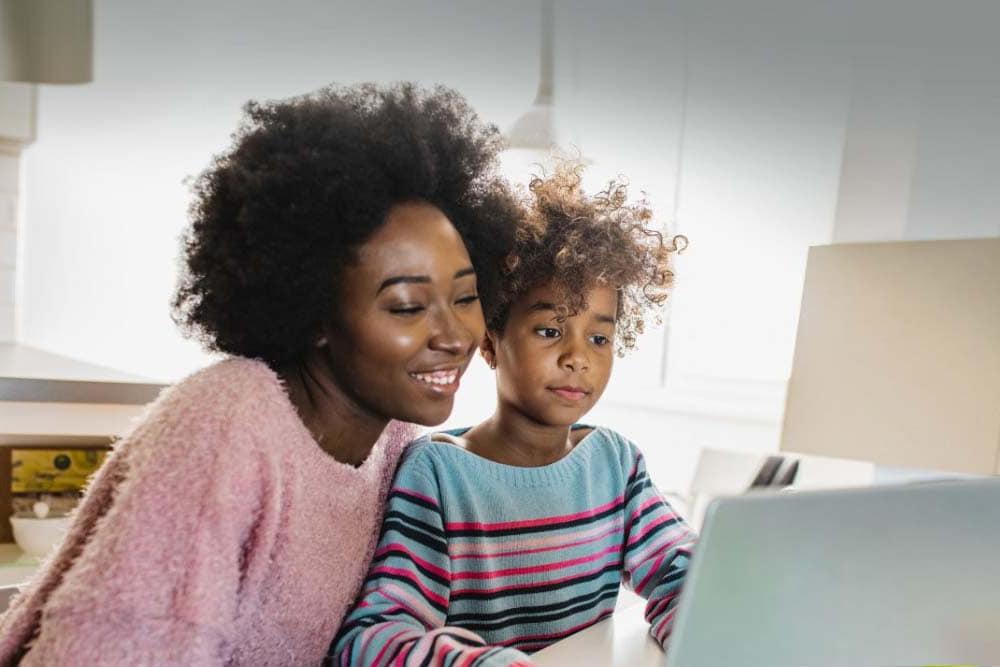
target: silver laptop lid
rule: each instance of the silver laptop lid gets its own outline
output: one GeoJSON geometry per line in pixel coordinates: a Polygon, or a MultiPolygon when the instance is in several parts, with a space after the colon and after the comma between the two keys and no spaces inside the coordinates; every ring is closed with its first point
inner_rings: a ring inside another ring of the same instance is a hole
{"type": "Polygon", "coordinates": [[[686,582],[666,659],[667,667],[905,665],[941,663],[1000,664],[1000,480],[988,479],[830,491],[757,494],[717,500],[709,508],[701,540],[686,582]]]}

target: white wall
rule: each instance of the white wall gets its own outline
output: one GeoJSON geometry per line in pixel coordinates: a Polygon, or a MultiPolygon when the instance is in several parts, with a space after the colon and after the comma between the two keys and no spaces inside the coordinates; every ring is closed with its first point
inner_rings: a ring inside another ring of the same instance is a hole
{"type": "Polygon", "coordinates": [[[461,90],[486,119],[508,124],[534,96],[536,55],[517,41],[537,42],[535,15],[500,3],[445,5],[433,2],[355,3],[309,2],[217,2],[137,3],[113,0],[95,3],[95,83],[66,87],[44,86],[40,92],[37,142],[25,152],[26,210],[22,339],[34,345],[157,378],[176,379],[207,360],[195,346],[182,340],[169,319],[167,306],[175,283],[179,236],[185,224],[189,193],[183,181],[205,167],[212,155],[226,147],[246,99],[284,97],[308,91],[330,82],[414,79],[429,83],[444,82],[461,90]]]}
{"type": "MultiPolygon", "coordinates": [[[[760,451],[777,449],[785,382],[791,362],[807,247],[836,240],[998,235],[1000,87],[992,64],[1000,60],[992,35],[996,11],[990,3],[863,2],[770,0],[607,3],[583,0],[556,4],[556,103],[564,136],[594,162],[591,182],[621,172],[652,196],[656,210],[693,242],[681,259],[666,361],[662,355],[663,330],[648,335],[639,352],[619,364],[611,389],[591,420],[608,422],[645,445],[665,484],[682,488],[700,446],[760,451]]],[[[167,4],[101,0],[95,3],[95,82],[87,86],[41,88],[37,142],[26,152],[22,338],[34,345],[157,378],[173,379],[206,362],[204,354],[178,336],[167,314],[189,194],[183,182],[226,145],[245,99],[294,95],[333,81],[412,79],[445,83],[462,91],[485,118],[505,127],[530,105],[537,80],[537,7],[534,3],[348,2],[178,2],[167,4]]],[[[460,395],[452,424],[473,422],[489,413],[493,398],[490,373],[477,364],[460,395]]]]}

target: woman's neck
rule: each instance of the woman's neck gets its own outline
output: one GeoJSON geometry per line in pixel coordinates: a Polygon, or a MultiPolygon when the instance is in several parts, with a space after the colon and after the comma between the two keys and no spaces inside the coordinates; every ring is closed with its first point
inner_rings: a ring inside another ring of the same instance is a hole
{"type": "Polygon", "coordinates": [[[321,448],[340,462],[357,467],[362,464],[388,424],[389,419],[375,415],[361,408],[338,384],[318,358],[308,358],[302,362],[290,366],[278,374],[286,387],[289,398],[303,422],[321,448]]]}
{"type": "Polygon", "coordinates": [[[570,426],[541,424],[514,410],[501,405],[491,418],[471,429],[465,435],[468,450],[496,462],[523,467],[536,467],[551,464],[563,458],[575,445],[570,426]]]}

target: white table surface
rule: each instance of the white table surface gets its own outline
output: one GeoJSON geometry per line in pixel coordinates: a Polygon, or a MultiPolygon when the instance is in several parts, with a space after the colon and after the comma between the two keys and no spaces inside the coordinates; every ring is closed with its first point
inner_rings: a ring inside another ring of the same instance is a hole
{"type": "Polygon", "coordinates": [[[645,601],[640,598],[636,598],[625,605],[620,606],[612,616],[572,636],[562,640],[532,655],[533,662],[543,667],[580,667],[589,665],[613,667],[661,667],[665,659],[665,654],[649,634],[649,626],[644,617],[645,601]]]}

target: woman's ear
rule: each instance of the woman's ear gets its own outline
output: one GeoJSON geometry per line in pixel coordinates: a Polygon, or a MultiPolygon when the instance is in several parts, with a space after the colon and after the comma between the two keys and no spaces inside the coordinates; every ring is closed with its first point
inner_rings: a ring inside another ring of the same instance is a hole
{"type": "Polygon", "coordinates": [[[497,365],[496,360],[496,351],[495,344],[496,334],[488,330],[480,343],[479,349],[482,356],[491,369],[496,369],[497,365]]]}

